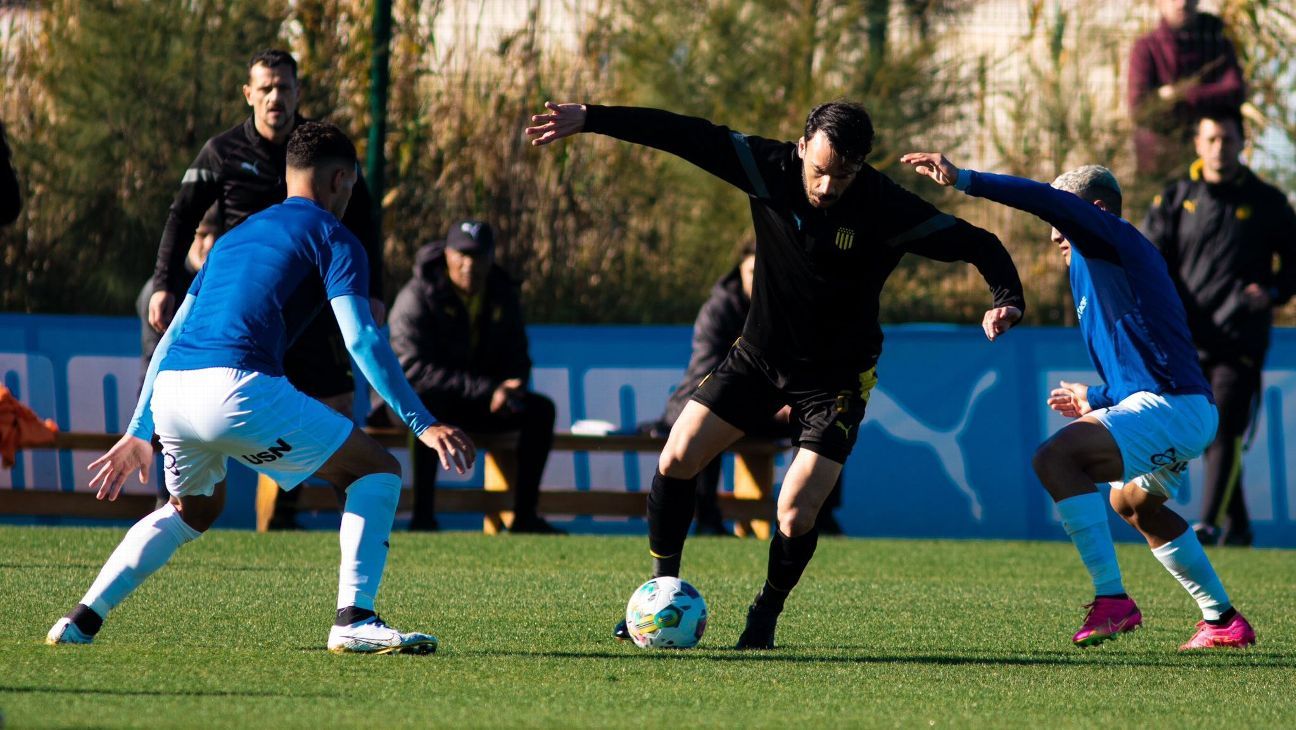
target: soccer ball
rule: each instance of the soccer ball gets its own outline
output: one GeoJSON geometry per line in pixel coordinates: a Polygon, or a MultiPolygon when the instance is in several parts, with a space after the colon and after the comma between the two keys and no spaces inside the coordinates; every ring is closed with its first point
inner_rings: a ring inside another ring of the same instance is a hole
{"type": "Polygon", "coordinates": [[[696,645],[705,631],[708,616],[706,604],[700,593],[690,584],[673,577],[660,577],[647,581],[632,594],[626,609],[626,624],[630,636],[637,645],[644,648],[689,648],[696,645]]]}

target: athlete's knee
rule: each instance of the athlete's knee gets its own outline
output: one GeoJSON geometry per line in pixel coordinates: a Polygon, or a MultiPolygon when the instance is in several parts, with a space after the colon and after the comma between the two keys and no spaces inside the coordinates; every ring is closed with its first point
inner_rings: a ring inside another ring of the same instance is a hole
{"type": "Polygon", "coordinates": [[[1133,524],[1135,519],[1136,511],[1134,504],[1126,496],[1124,489],[1112,489],[1109,495],[1109,503],[1114,511],[1127,522],[1133,524]]]}
{"type": "Polygon", "coordinates": [[[692,456],[684,445],[676,445],[669,442],[659,457],[658,470],[664,476],[676,479],[691,479],[697,475],[705,465],[697,463],[698,459],[692,456]]]}
{"type": "Polygon", "coordinates": [[[1055,439],[1048,439],[1037,448],[1032,458],[1032,468],[1047,488],[1058,472],[1068,469],[1072,466],[1072,455],[1066,447],[1055,439]]]}
{"type": "Polygon", "coordinates": [[[389,452],[384,449],[380,449],[378,453],[374,455],[374,461],[372,473],[377,473],[392,474],[398,476],[402,476],[402,470],[399,461],[389,452]]]}
{"type": "Polygon", "coordinates": [[[779,509],[777,519],[779,531],[788,537],[796,537],[807,533],[815,526],[818,510],[802,506],[794,505],[790,507],[779,509]]]}
{"type": "Polygon", "coordinates": [[[212,497],[186,497],[179,500],[178,510],[182,520],[190,527],[203,534],[212,527],[223,511],[224,498],[212,497]]]}

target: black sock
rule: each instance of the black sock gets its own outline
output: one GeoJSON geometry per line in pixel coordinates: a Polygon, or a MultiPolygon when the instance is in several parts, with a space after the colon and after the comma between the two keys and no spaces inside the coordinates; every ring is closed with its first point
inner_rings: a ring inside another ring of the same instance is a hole
{"type": "Polygon", "coordinates": [[[88,636],[94,636],[101,629],[104,619],[92,609],[83,604],[78,604],[66,617],[84,634],[88,636]]]}
{"type": "Polygon", "coordinates": [[[669,576],[678,577],[683,547],[693,518],[696,479],[678,479],[665,477],[658,470],[654,476],[647,506],[650,549],[653,559],[653,577],[669,576]]]}
{"type": "Polygon", "coordinates": [[[795,537],[788,537],[776,530],[770,545],[766,582],[755,602],[758,607],[778,611],[782,610],[787,597],[798,582],[816,550],[819,534],[817,528],[812,528],[809,532],[795,537]]]}
{"type": "Polygon", "coordinates": [[[338,626],[350,626],[373,617],[376,615],[374,611],[353,606],[338,609],[335,624],[338,626]]]}
{"type": "Polygon", "coordinates": [[[1229,609],[1222,613],[1219,618],[1214,620],[1206,619],[1206,623],[1215,626],[1224,626],[1238,614],[1235,608],[1231,607],[1229,609]]]}

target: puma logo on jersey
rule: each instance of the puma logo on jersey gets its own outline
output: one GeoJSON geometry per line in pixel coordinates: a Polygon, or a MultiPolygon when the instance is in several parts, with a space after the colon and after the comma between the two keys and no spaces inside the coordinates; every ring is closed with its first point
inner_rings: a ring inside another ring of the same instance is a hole
{"type": "Polygon", "coordinates": [[[287,443],[284,439],[280,438],[275,445],[270,447],[266,450],[252,454],[242,455],[241,458],[253,465],[273,462],[279,459],[286,453],[291,451],[293,447],[287,443]]]}
{"type": "Polygon", "coordinates": [[[256,162],[248,163],[250,162],[242,162],[240,165],[241,168],[250,172],[255,176],[260,176],[260,174],[256,162]]]}
{"type": "Polygon", "coordinates": [[[840,421],[835,421],[834,425],[843,430],[845,436],[849,437],[852,426],[848,424],[844,423],[840,421]]]}

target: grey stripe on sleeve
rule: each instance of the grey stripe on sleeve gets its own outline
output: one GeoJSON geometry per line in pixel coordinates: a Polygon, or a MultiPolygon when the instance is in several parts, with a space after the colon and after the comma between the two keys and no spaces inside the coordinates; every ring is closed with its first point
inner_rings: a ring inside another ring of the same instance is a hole
{"type": "Polygon", "coordinates": [[[218,179],[216,173],[210,170],[198,168],[188,168],[182,177],[181,184],[189,184],[201,181],[209,182],[213,182],[218,179]]]}
{"type": "Polygon", "coordinates": [[[928,219],[922,223],[896,235],[884,242],[887,247],[898,247],[913,241],[918,240],[938,231],[953,227],[958,219],[948,214],[938,214],[928,219]]]}
{"type": "Polygon", "coordinates": [[[769,199],[768,191],[758,169],[751,149],[747,141],[747,136],[737,132],[731,132],[731,139],[740,162],[752,185],[755,197],[765,199],[769,199]]]}

